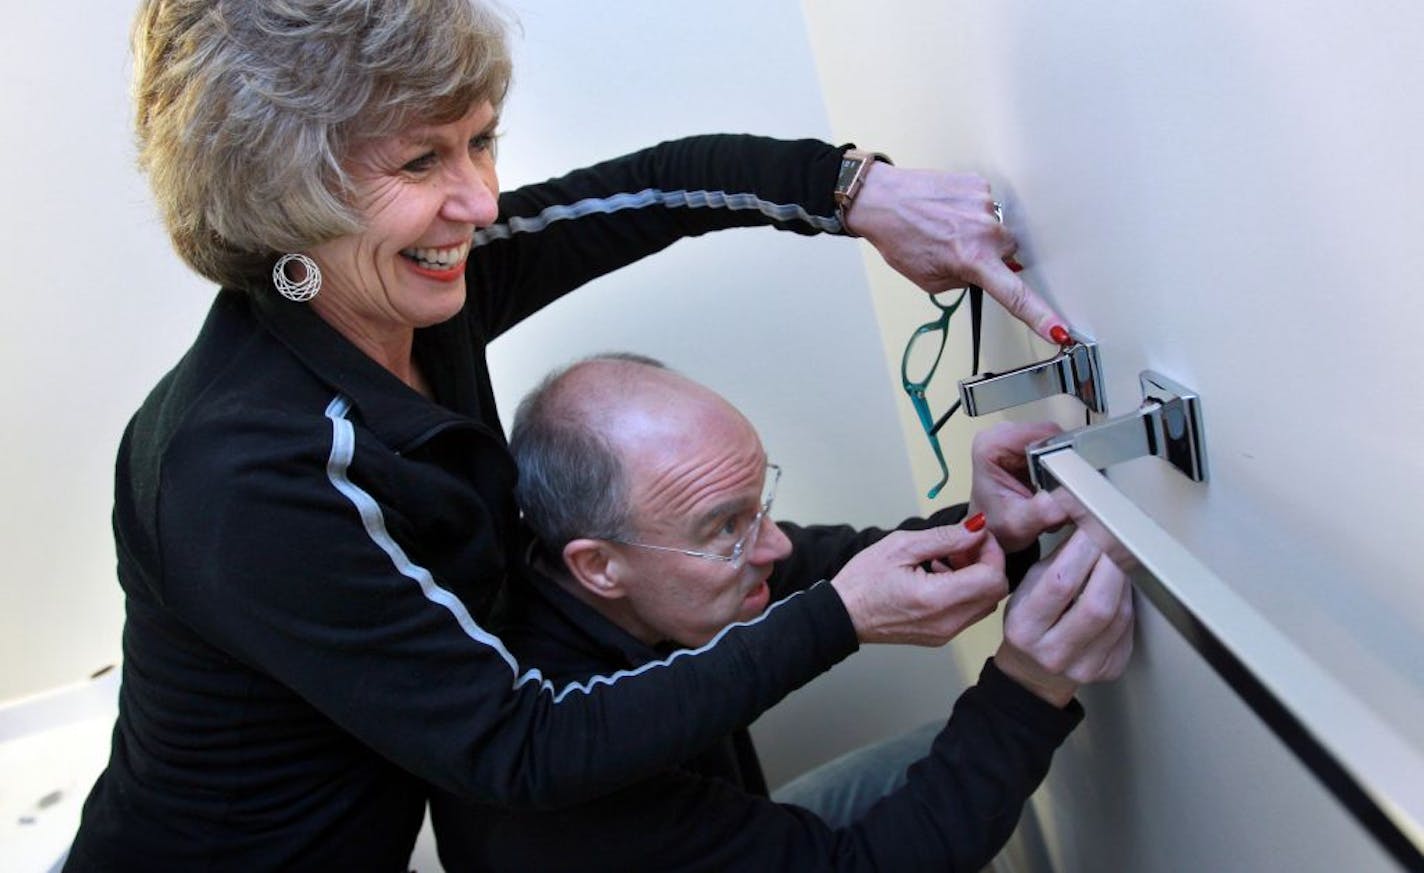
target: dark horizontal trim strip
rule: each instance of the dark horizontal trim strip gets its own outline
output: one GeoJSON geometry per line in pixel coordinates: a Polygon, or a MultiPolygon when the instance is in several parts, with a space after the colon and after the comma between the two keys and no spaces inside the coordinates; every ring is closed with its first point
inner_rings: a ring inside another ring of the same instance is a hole
{"type": "Polygon", "coordinates": [[[1137,585],[1189,644],[1342,804],[1388,853],[1408,871],[1424,871],[1424,848],[1396,824],[1371,795],[1311,733],[1308,729],[1257,677],[1253,671],[1230,651],[1214,633],[1148,571],[1135,574],[1137,585]]]}

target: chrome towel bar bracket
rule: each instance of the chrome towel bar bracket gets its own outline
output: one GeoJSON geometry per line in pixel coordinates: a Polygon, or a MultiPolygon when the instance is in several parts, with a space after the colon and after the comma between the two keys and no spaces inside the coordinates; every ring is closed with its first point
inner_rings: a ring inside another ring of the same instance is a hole
{"type": "Polygon", "coordinates": [[[1060,394],[1072,394],[1093,412],[1105,413],[1107,409],[1103,389],[1102,369],[1096,341],[1070,330],[1071,342],[1051,358],[997,374],[988,374],[959,381],[960,397],[965,414],[977,416],[1060,394]]]}
{"type": "Polygon", "coordinates": [[[1098,470],[1120,462],[1147,455],[1159,456],[1195,482],[1207,482],[1208,474],[1205,435],[1199,398],[1195,392],[1156,372],[1145,369],[1139,377],[1143,400],[1136,412],[1071,431],[1031,444],[1026,450],[1031,480],[1038,489],[1051,489],[1056,483],[1040,461],[1046,454],[1073,448],[1098,470]]]}

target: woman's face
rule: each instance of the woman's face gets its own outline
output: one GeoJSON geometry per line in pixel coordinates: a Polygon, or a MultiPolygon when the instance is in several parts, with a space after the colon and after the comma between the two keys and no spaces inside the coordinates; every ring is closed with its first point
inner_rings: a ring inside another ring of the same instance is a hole
{"type": "Polygon", "coordinates": [[[321,292],[310,304],[340,331],[365,348],[409,336],[410,329],[443,322],[459,312],[465,300],[464,268],[474,230],[495,222],[498,190],[493,151],[496,118],[493,106],[487,100],[473,107],[462,119],[443,124],[414,126],[394,136],[366,142],[355,149],[346,165],[366,227],[359,232],[322,243],[309,251],[322,270],[321,292]]]}

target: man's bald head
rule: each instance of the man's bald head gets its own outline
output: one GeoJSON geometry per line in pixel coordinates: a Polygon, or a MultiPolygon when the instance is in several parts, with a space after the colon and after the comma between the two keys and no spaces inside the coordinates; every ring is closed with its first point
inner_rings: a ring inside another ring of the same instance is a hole
{"type": "Polygon", "coordinates": [[[552,556],[574,538],[626,539],[629,535],[633,511],[627,462],[630,457],[649,463],[675,459],[696,432],[707,427],[740,427],[754,434],[749,423],[724,398],[651,358],[618,352],[586,358],[550,374],[521,402],[515,417],[510,446],[521,473],[515,496],[526,518],[552,556]]]}

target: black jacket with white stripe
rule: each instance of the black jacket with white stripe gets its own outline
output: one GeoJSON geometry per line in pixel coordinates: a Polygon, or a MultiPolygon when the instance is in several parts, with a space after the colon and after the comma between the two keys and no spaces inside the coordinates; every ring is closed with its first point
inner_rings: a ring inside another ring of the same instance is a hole
{"type": "Polygon", "coordinates": [[[511,494],[516,474],[496,411],[485,359],[486,343],[571,289],[688,236],[728,227],[767,224],[802,233],[839,232],[831,197],[841,150],[814,141],[780,142],[744,136],[707,136],[675,141],[501,196],[500,223],[479,233],[467,269],[467,304],[453,320],[416,332],[414,350],[436,402],[410,390],[305,308],[267,290],[221,290],[194,345],[151,393],[128,426],[117,458],[114,520],[120,581],[126,594],[123,682],[110,762],[87,801],[68,869],[165,870],[404,870],[422,815],[424,780],[473,801],[529,807],[577,802],[634,782],[707,746],[856,649],[854,628],[832,587],[817,585],[702,649],[582,682],[551,681],[519,662],[481,623],[518,562],[524,540],[511,494]]]}

